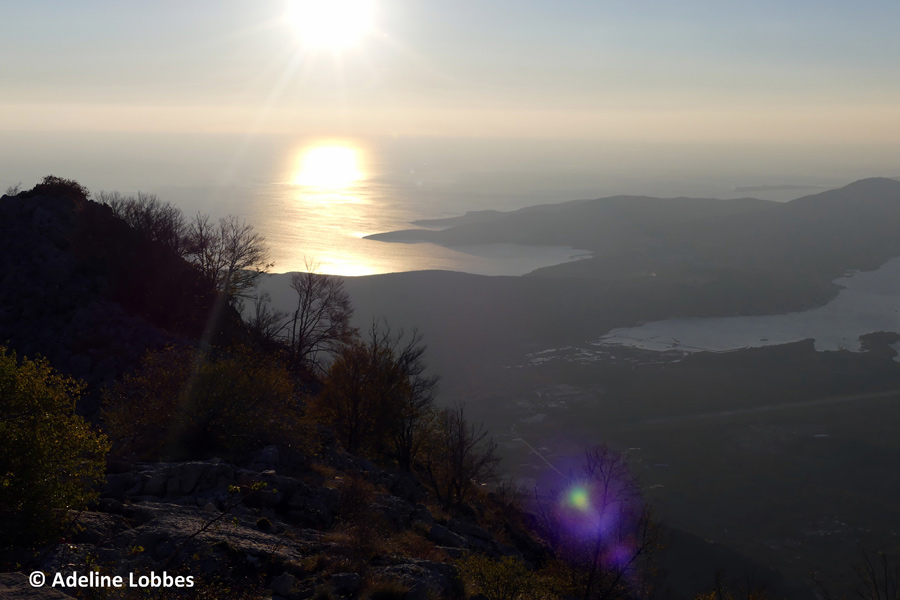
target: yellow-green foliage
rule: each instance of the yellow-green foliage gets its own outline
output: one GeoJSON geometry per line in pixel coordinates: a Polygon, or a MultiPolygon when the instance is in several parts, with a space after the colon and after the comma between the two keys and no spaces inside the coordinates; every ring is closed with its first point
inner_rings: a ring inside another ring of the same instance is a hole
{"type": "Polygon", "coordinates": [[[389,438],[394,417],[408,386],[390,348],[357,341],[343,349],[329,369],[322,392],[314,401],[314,407],[318,417],[335,429],[335,434],[345,449],[352,453],[364,453],[370,456],[383,456],[390,443],[389,438]]]}
{"type": "Polygon", "coordinates": [[[293,443],[311,451],[311,429],[305,425],[291,379],[287,371],[270,358],[246,348],[239,348],[226,351],[203,351],[193,348],[172,346],[160,351],[149,353],[135,373],[126,377],[106,392],[104,415],[117,450],[127,456],[142,458],[175,458],[233,453],[270,443],[293,443]]]}
{"type": "Polygon", "coordinates": [[[76,401],[84,384],[56,373],[45,359],[25,360],[17,364],[16,356],[0,346],[0,524],[0,544],[38,542],[55,531],[63,521],[65,509],[80,509],[97,496],[94,486],[104,477],[106,453],[110,448],[104,435],[93,432],[88,423],[74,412],[76,401]]]}
{"type": "Polygon", "coordinates": [[[470,554],[458,563],[464,577],[475,590],[483,594],[490,600],[529,600],[545,597],[540,593],[541,587],[537,578],[533,572],[529,570],[521,559],[510,556],[497,560],[478,554],[470,554]]]}

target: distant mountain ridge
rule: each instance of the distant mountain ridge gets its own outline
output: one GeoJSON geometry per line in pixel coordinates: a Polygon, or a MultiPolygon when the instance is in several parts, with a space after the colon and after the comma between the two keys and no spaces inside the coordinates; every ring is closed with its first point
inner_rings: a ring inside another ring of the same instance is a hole
{"type": "MultiPolygon", "coordinates": [[[[406,230],[368,236],[375,240],[402,242],[430,242],[448,246],[496,243],[513,243],[529,245],[564,245],[592,251],[592,258],[537,270],[534,276],[567,276],[615,280],[646,276],[709,280],[725,272],[765,272],[780,279],[786,275],[830,281],[850,269],[873,269],[889,258],[900,255],[900,236],[895,235],[900,223],[900,181],[888,178],[872,178],[858,181],[844,187],[805,196],[786,203],[750,198],[727,200],[688,198],[655,198],[640,196],[620,196],[531,207],[507,213],[488,211],[467,214],[464,218],[444,220],[444,224],[458,223],[444,230],[406,230]]],[[[440,225],[442,221],[429,221],[430,225],[440,225]]]]}

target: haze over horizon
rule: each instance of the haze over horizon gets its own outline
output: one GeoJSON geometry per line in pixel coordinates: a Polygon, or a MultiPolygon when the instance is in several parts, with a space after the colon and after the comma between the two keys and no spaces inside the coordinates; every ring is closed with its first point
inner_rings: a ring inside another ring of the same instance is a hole
{"type": "Polygon", "coordinates": [[[675,143],[713,142],[863,144],[896,144],[900,135],[900,88],[895,77],[900,43],[893,29],[900,12],[896,3],[880,1],[857,5],[834,2],[757,3],[746,5],[695,0],[675,6],[659,1],[643,4],[571,2],[549,5],[536,0],[483,3],[418,3],[411,0],[345,1],[342,14],[318,40],[308,31],[322,15],[311,16],[281,0],[258,2],[163,2],[134,6],[102,0],[75,3],[8,2],[0,49],[4,96],[0,104],[0,131],[263,133],[330,136],[373,135],[596,139],[600,141],[675,143]]]}

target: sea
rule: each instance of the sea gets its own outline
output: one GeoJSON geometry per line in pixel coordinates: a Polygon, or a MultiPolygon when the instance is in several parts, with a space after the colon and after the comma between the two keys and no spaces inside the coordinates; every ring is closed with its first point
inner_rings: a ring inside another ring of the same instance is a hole
{"type": "MultiPolygon", "coordinates": [[[[707,318],[681,318],[650,322],[636,327],[614,329],[594,343],[601,346],[618,345],[657,351],[690,353],[699,351],[724,352],[748,348],[783,344],[812,339],[816,350],[821,351],[847,350],[853,352],[863,351],[859,336],[876,332],[900,332],[900,258],[893,258],[874,270],[866,272],[854,272],[833,281],[842,288],[834,299],[822,306],[807,310],[777,315],[744,316],[707,318]]],[[[900,361],[900,342],[890,345],[897,353],[895,360],[900,361]]]]}
{"type": "MultiPolygon", "coordinates": [[[[288,135],[50,132],[0,132],[0,192],[19,183],[25,190],[50,174],[79,181],[95,193],[117,191],[124,194],[150,193],[181,208],[188,217],[202,212],[215,218],[236,214],[267,239],[275,273],[308,270],[350,276],[430,269],[448,270],[487,275],[522,275],[535,269],[584,257],[584,251],[568,247],[539,247],[502,244],[448,248],[430,244],[397,244],[364,239],[366,235],[414,227],[413,220],[451,217],[478,210],[509,211],[532,205],[625,194],[658,196],[733,197],[749,196],[786,200],[885,172],[878,162],[847,159],[845,153],[814,160],[817,149],[718,144],[696,145],[584,140],[493,139],[401,136],[333,137],[288,135]]],[[[857,149],[857,156],[882,155],[857,149]]]]}

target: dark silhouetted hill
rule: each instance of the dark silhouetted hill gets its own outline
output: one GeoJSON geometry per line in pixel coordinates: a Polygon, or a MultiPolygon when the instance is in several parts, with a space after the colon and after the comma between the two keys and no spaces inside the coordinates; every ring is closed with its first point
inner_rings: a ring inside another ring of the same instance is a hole
{"type": "Polygon", "coordinates": [[[110,380],[135,363],[147,349],[175,341],[236,334],[240,323],[234,311],[217,308],[218,293],[173,251],[142,236],[112,214],[110,208],[89,200],[86,191],[75,182],[49,177],[31,190],[0,198],[0,341],[25,356],[45,355],[61,372],[85,379],[90,385],[110,380]]]}

